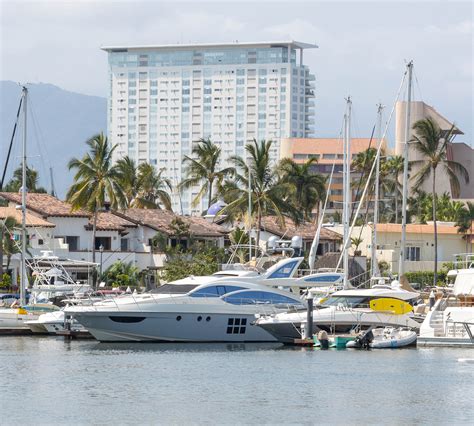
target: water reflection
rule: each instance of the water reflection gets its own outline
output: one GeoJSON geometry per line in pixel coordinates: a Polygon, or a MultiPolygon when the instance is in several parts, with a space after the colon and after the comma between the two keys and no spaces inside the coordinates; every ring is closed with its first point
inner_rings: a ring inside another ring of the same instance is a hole
{"type": "Polygon", "coordinates": [[[277,349],[284,348],[283,344],[277,342],[263,343],[172,343],[101,343],[96,342],[86,345],[81,345],[81,350],[89,350],[93,352],[106,353],[116,353],[157,352],[165,353],[174,352],[180,353],[185,352],[214,352],[212,353],[227,352],[272,351],[277,349]]]}

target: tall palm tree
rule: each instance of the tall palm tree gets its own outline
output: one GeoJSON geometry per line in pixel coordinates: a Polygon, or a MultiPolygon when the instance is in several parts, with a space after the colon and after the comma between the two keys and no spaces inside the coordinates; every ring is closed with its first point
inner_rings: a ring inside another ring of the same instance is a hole
{"type": "Polygon", "coordinates": [[[415,150],[422,155],[424,159],[410,162],[413,165],[417,165],[421,166],[420,170],[413,176],[415,187],[419,187],[426,180],[431,176],[432,180],[432,191],[433,203],[432,214],[434,225],[434,284],[436,287],[437,281],[437,267],[438,255],[437,251],[438,245],[436,215],[436,174],[438,167],[442,168],[448,176],[455,195],[459,193],[460,184],[456,173],[463,177],[467,185],[469,181],[469,175],[466,169],[460,163],[447,159],[447,148],[449,143],[451,143],[455,136],[454,129],[454,124],[448,132],[442,131],[434,120],[430,118],[417,121],[412,128],[418,133],[413,138],[412,142],[415,150]]]}
{"type": "Polygon", "coordinates": [[[116,162],[116,166],[118,174],[118,180],[123,190],[127,200],[127,204],[130,206],[132,202],[136,195],[138,185],[137,172],[137,167],[136,162],[127,155],[116,162]]]}
{"type": "MultiPolygon", "coordinates": [[[[47,193],[46,189],[40,186],[38,186],[39,180],[38,172],[35,169],[31,168],[27,164],[26,169],[26,185],[28,192],[33,193],[47,193]]],[[[22,185],[22,167],[20,166],[13,172],[13,176],[12,178],[5,187],[6,192],[18,192],[22,185]]]]}
{"type": "Polygon", "coordinates": [[[299,164],[290,158],[286,158],[280,161],[279,170],[282,175],[281,182],[289,184],[291,188],[291,197],[294,204],[303,211],[304,219],[310,221],[313,209],[318,206],[321,201],[324,200],[326,193],[326,178],[311,171],[312,166],[317,163],[317,159],[311,158],[303,164],[299,164]]]}
{"type": "Polygon", "coordinates": [[[99,210],[105,208],[106,202],[110,203],[110,208],[126,207],[126,196],[120,184],[120,176],[117,167],[112,165],[112,154],[117,146],[110,147],[106,137],[101,133],[86,141],[90,151],[81,159],[74,158],[69,161],[68,166],[70,170],[76,170],[74,181],[67,194],[67,200],[72,206],[72,210],[85,209],[93,214],[93,230],[92,261],[95,262],[96,247],[95,247],[97,216],[99,210]]]}
{"type": "Polygon", "coordinates": [[[157,171],[155,167],[148,163],[143,163],[138,166],[137,175],[137,189],[135,198],[131,202],[131,207],[142,208],[160,208],[160,204],[167,210],[171,210],[171,199],[169,193],[171,191],[172,187],[170,180],[162,176],[164,169],[157,171]]]}
{"type": "Polygon", "coordinates": [[[7,257],[7,268],[8,270],[12,255],[19,252],[19,247],[15,242],[12,237],[13,233],[15,227],[20,226],[17,222],[15,218],[11,216],[7,216],[4,220],[0,221],[0,280],[2,279],[4,271],[3,266],[3,259],[5,254],[7,257]]]}
{"type": "Polygon", "coordinates": [[[291,217],[297,224],[301,218],[301,211],[291,203],[288,196],[289,192],[289,185],[279,180],[275,168],[271,166],[270,151],[273,141],[264,141],[258,142],[254,139],[252,143],[247,144],[245,148],[248,157],[247,161],[238,156],[230,157],[236,167],[235,172],[235,180],[243,189],[234,186],[233,199],[221,212],[233,216],[237,215],[243,218],[247,212],[248,200],[249,174],[250,170],[250,185],[252,213],[256,221],[257,230],[256,237],[256,244],[259,245],[262,218],[266,215],[275,215],[283,228],[285,216],[291,217]]]}
{"type": "Polygon", "coordinates": [[[160,207],[160,203],[166,210],[171,210],[171,199],[169,193],[172,187],[171,183],[168,178],[162,177],[163,169],[157,172],[154,166],[148,163],[142,163],[137,167],[135,161],[128,156],[125,156],[117,161],[116,166],[119,177],[119,182],[125,194],[127,201],[127,207],[156,209],[160,207]]]}
{"type": "Polygon", "coordinates": [[[201,138],[192,150],[192,157],[184,156],[183,164],[185,167],[185,173],[186,177],[179,185],[179,189],[187,189],[198,185],[202,185],[197,195],[191,202],[195,207],[207,192],[208,198],[208,210],[211,205],[213,200],[213,191],[214,185],[224,180],[234,169],[230,167],[218,170],[221,153],[221,148],[213,143],[208,139],[201,138]]]}

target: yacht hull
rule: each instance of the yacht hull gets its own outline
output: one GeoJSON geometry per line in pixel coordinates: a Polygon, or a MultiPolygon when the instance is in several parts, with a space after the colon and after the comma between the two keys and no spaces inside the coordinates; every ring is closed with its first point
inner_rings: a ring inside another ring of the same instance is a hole
{"type": "Polygon", "coordinates": [[[278,340],[263,329],[254,324],[256,318],[254,314],[243,313],[192,313],[170,312],[131,312],[121,311],[103,312],[93,311],[84,313],[76,312],[74,316],[96,339],[102,342],[274,342],[278,340]]]}
{"type": "Polygon", "coordinates": [[[35,320],[40,316],[32,313],[27,313],[25,314],[19,313],[19,309],[13,308],[4,308],[0,310],[0,334],[13,333],[30,333],[31,331],[26,322],[28,321],[35,320]]]}

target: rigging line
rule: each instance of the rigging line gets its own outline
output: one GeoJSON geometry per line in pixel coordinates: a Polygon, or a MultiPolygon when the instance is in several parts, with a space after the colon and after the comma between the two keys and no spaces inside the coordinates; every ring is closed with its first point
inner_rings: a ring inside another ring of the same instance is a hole
{"type": "Polygon", "coordinates": [[[21,110],[21,108],[23,100],[23,95],[20,99],[18,110],[17,112],[14,126],[6,159],[3,172],[2,177],[0,184],[0,189],[3,189],[4,181],[10,157],[12,147],[15,136],[19,118],[21,110]]]}
{"type": "MultiPolygon", "coordinates": [[[[404,73],[394,102],[386,124],[386,126],[382,135],[381,140],[385,138],[387,131],[395,110],[396,104],[399,98],[405,83],[406,77],[408,73],[408,69],[406,69],[404,73]]],[[[369,185],[370,180],[375,169],[376,164],[377,160],[380,155],[382,144],[380,144],[377,150],[377,153],[371,168],[369,175],[368,180],[365,186],[361,199],[365,198],[366,193],[369,185]]],[[[342,247],[346,247],[349,241],[352,232],[355,225],[355,222],[360,211],[361,203],[359,203],[357,210],[350,229],[347,237],[342,247]]],[[[339,268],[341,262],[343,258],[344,253],[342,251],[335,269],[339,268]]]]}
{"type": "Polygon", "coordinates": [[[45,177],[48,173],[48,170],[46,166],[42,152],[39,134],[38,131],[38,127],[37,123],[31,103],[28,104],[31,120],[36,142],[39,153],[40,161],[43,168],[43,170],[45,177]]]}
{"type": "Polygon", "coordinates": [[[415,78],[416,86],[418,87],[418,91],[420,96],[421,101],[424,102],[422,93],[420,84],[419,83],[416,72],[415,67],[413,67],[413,73],[415,78]]]}

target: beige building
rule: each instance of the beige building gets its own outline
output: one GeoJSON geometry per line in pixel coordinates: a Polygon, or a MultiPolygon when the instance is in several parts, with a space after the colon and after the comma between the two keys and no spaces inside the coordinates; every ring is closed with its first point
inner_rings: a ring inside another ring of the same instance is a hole
{"type": "MultiPolygon", "coordinates": [[[[302,164],[311,158],[315,158],[319,161],[312,168],[313,172],[329,177],[332,169],[332,165],[335,164],[334,173],[330,190],[329,204],[326,212],[342,211],[343,191],[343,140],[339,138],[288,138],[281,141],[280,152],[280,158],[291,158],[297,163],[302,164]]],[[[377,139],[363,138],[353,138],[351,141],[351,160],[358,154],[365,151],[370,147],[377,148],[377,139]]],[[[351,183],[358,182],[360,178],[360,174],[356,173],[351,173],[351,183]]],[[[353,188],[353,200],[355,200],[357,189],[353,188]]],[[[386,141],[383,141],[383,149],[387,153],[386,141]]]]}
{"type": "MultiPolygon", "coordinates": [[[[407,272],[433,270],[434,264],[434,227],[432,222],[427,224],[407,224],[407,235],[405,268],[407,272]]],[[[452,222],[438,222],[438,269],[443,263],[453,261],[456,254],[473,252],[474,246],[473,234],[465,236],[459,233],[457,228],[452,222]]],[[[381,223],[377,225],[377,259],[388,263],[392,272],[398,272],[401,235],[401,224],[381,223]]],[[[363,256],[371,257],[372,225],[363,227],[355,227],[352,233],[352,237],[361,237],[363,241],[359,247],[363,256]]],[[[342,234],[342,226],[333,229],[342,234]]]]}
{"type": "MultiPolygon", "coordinates": [[[[460,176],[458,176],[460,183],[460,194],[454,193],[447,175],[442,168],[438,168],[436,179],[436,190],[439,195],[448,192],[451,196],[455,195],[457,198],[470,199],[474,198],[474,185],[471,183],[474,178],[474,151],[471,147],[464,143],[451,143],[448,148],[447,153],[448,160],[453,160],[462,164],[467,170],[470,175],[471,184],[467,184],[460,176]]],[[[411,102],[411,111],[410,128],[418,121],[429,117],[433,119],[443,131],[449,131],[453,124],[432,107],[421,101],[411,102]]],[[[406,111],[407,102],[397,102],[396,107],[395,142],[395,154],[403,156],[405,135],[406,111]]],[[[414,149],[413,145],[409,145],[409,161],[421,160],[424,158],[414,149]]],[[[426,192],[432,192],[432,187],[431,178],[428,178],[420,188],[426,192]]],[[[412,166],[410,173],[412,177],[420,170],[420,166],[412,166]]],[[[413,189],[414,180],[409,178],[409,194],[413,189]]],[[[455,135],[463,135],[462,131],[455,127],[455,135]]],[[[410,131],[410,139],[412,139],[414,132],[410,131]]]]}

